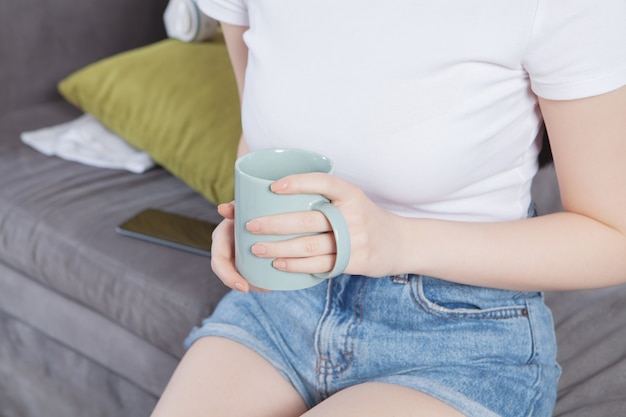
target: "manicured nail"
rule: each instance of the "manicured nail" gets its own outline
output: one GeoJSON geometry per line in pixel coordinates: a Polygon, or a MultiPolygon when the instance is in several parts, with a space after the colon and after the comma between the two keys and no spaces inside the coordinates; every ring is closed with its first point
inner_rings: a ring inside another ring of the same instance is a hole
{"type": "Polygon", "coordinates": [[[285,181],[276,181],[278,182],[274,182],[271,186],[271,190],[275,192],[286,189],[288,185],[289,184],[285,181]]]}
{"type": "Polygon", "coordinates": [[[251,252],[255,255],[262,255],[266,254],[267,250],[266,246],[265,245],[261,243],[256,243],[258,244],[253,245],[251,249],[251,252]]]}
{"type": "Polygon", "coordinates": [[[278,269],[279,270],[286,270],[287,266],[287,264],[285,261],[281,260],[275,260],[273,263],[274,268],[278,269]]]}
{"type": "Polygon", "coordinates": [[[243,284],[239,282],[236,282],[234,285],[235,289],[243,293],[247,293],[248,291],[247,287],[243,284]]]}
{"type": "Polygon", "coordinates": [[[246,225],[246,229],[251,232],[257,232],[261,230],[261,225],[259,221],[257,220],[250,220],[246,225]]]}

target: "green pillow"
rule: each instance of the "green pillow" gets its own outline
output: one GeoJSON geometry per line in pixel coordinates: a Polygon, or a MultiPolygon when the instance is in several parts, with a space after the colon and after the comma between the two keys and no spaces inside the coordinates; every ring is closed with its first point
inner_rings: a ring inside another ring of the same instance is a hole
{"type": "Polygon", "coordinates": [[[239,100],[235,81],[223,38],[219,33],[211,42],[189,43],[168,39],[104,59],[75,72],[60,82],[58,88],[65,98],[83,111],[92,115],[133,146],[148,153],[156,162],[214,203],[231,201],[233,197],[233,168],[241,127],[239,100]]]}

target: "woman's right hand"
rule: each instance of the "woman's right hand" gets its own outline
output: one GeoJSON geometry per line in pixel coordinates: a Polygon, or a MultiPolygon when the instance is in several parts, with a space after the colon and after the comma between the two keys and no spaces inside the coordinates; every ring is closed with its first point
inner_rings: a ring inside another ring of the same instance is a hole
{"type": "Polygon", "coordinates": [[[235,204],[233,202],[218,205],[218,211],[225,219],[217,226],[212,235],[211,260],[211,266],[217,277],[228,287],[246,293],[251,290],[264,292],[268,291],[250,285],[237,271],[235,263],[234,217],[235,209],[235,204]]]}

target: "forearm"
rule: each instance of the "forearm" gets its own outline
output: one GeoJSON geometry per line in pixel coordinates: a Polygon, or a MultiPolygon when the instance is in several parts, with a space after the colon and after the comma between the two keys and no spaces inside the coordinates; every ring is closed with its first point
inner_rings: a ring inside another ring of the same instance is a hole
{"type": "Polygon", "coordinates": [[[425,220],[405,221],[406,225],[399,229],[405,246],[404,260],[413,260],[414,265],[405,265],[406,270],[470,284],[525,290],[578,289],[610,286],[626,282],[626,172],[624,161],[626,150],[626,119],[623,114],[626,103],[626,86],[610,93],[578,100],[564,101],[539,100],[550,137],[561,194],[564,212],[513,222],[486,224],[455,223],[425,220]]]}
{"type": "Polygon", "coordinates": [[[512,222],[494,223],[462,223],[432,220],[401,219],[398,230],[401,235],[397,245],[398,263],[403,270],[437,277],[466,284],[518,290],[568,290],[611,286],[626,282],[626,236],[617,230],[584,216],[571,213],[557,213],[550,215],[512,222]]]}

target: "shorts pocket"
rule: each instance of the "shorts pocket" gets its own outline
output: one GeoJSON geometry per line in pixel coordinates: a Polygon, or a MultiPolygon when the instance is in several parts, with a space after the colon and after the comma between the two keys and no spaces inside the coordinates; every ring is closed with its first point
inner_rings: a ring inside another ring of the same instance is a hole
{"type": "Polygon", "coordinates": [[[478,287],[460,284],[424,276],[413,276],[410,281],[412,296],[417,305],[429,314],[442,318],[458,319],[462,318],[471,319],[506,319],[529,316],[526,304],[528,298],[540,297],[540,293],[529,293],[478,287]]]}

